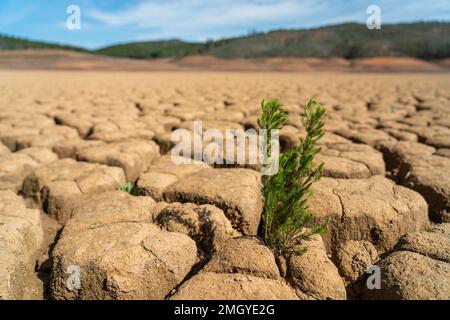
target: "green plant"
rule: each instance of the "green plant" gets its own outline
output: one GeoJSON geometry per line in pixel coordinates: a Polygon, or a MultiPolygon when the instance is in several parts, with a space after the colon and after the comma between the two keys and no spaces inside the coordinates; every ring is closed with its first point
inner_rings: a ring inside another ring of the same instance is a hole
{"type": "Polygon", "coordinates": [[[138,189],[135,183],[131,181],[120,185],[118,188],[119,191],[122,191],[130,194],[131,195],[137,196],[138,194],[138,189]]]}
{"type": "MultiPolygon", "coordinates": [[[[262,236],[265,242],[276,254],[288,257],[294,253],[301,253],[305,250],[300,247],[301,241],[307,239],[312,235],[324,233],[329,222],[321,224],[316,224],[313,215],[308,209],[307,202],[312,193],[311,185],[323,176],[323,163],[318,165],[314,164],[314,156],[322,150],[316,144],[324,135],[322,118],[326,110],[313,98],[308,103],[301,121],[306,130],[306,137],[300,139],[299,144],[287,152],[280,155],[278,172],[273,175],[262,177],[263,183],[262,191],[264,204],[262,236]]],[[[268,130],[266,144],[271,138],[270,130],[281,129],[288,121],[288,117],[279,100],[262,101],[262,113],[258,121],[260,128],[268,130]]],[[[269,147],[267,153],[270,158],[271,152],[269,147]]]]}

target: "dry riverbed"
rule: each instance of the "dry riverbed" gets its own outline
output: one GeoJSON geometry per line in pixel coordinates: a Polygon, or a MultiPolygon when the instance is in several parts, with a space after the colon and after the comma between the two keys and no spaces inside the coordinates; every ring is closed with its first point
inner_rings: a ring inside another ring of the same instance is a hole
{"type": "Polygon", "coordinates": [[[0,76],[0,299],[450,299],[450,74],[380,74],[240,72],[75,72],[1,71],[0,76]],[[315,96],[326,108],[326,133],[318,160],[325,163],[325,176],[317,185],[309,206],[318,221],[331,220],[327,233],[303,243],[309,251],[282,264],[256,236],[262,209],[259,172],[256,167],[241,165],[213,166],[203,163],[175,165],[170,156],[172,130],[183,128],[192,131],[194,120],[203,120],[203,129],[256,128],[262,98],[281,98],[293,122],[281,131],[281,144],[284,150],[295,144],[303,134],[299,118],[308,99],[315,96]],[[380,273],[380,290],[367,285],[367,268],[380,273]],[[138,197],[119,191],[118,187],[128,181],[136,182],[138,197]]]}

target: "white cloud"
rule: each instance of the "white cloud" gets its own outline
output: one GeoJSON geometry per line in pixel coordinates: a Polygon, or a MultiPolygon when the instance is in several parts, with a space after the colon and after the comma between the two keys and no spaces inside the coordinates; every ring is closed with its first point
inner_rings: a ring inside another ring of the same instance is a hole
{"type": "Polygon", "coordinates": [[[86,16],[106,28],[119,30],[126,29],[134,40],[173,38],[180,38],[199,41],[242,34],[250,30],[263,31],[280,28],[299,28],[310,27],[347,22],[356,22],[365,23],[367,17],[366,8],[373,3],[381,7],[382,22],[404,22],[416,20],[449,20],[449,0],[414,0],[402,0],[394,2],[389,0],[289,0],[140,0],[120,10],[109,10],[91,9],[86,12],[86,16]]]}
{"type": "Polygon", "coordinates": [[[116,12],[106,12],[98,10],[92,10],[86,13],[91,18],[112,27],[132,26],[142,30],[164,30],[164,34],[176,31],[183,33],[189,32],[194,33],[198,32],[207,33],[207,29],[234,28],[249,26],[256,26],[280,21],[289,22],[296,21],[300,22],[302,18],[324,9],[317,0],[298,1],[294,0],[249,0],[245,1],[225,0],[217,0],[213,2],[204,0],[172,0],[160,1],[143,1],[132,7],[116,12]]]}

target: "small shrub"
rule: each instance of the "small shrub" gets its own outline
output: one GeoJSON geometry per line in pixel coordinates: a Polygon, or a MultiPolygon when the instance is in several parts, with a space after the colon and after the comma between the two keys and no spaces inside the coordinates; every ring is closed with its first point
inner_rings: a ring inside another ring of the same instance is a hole
{"type": "Polygon", "coordinates": [[[131,194],[129,195],[137,196],[138,194],[138,189],[135,183],[131,181],[120,185],[118,188],[119,191],[125,192],[131,194]]]}
{"type": "MultiPolygon", "coordinates": [[[[309,212],[307,202],[312,193],[311,185],[323,176],[323,163],[318,165],[314,164],[314,158],[321,149],[316,144],[324,135],[322,118],[326,110],[313,98],[308,103],[301,121],[306,130],[306,137],[300,139],[299,144],[287,152],[280,155],[278,172],[271,176],[262,176],[263,184],[262,191],[264,204],[262,237],[268,246],[278,255],[288,257],[294,253],[301,253],[305,250],[300,247],[300,242],[315,234],[320,234],[324,233],[329,222],[322,224],[315,224],[313,215],[309,212]]],[[[288,121],[288,117],[279,100],[262,101],[262,113],[258,122],[261,129],[273,130],[282,128],[288,121]]],[[[266,144],[272,138],[268,132],[266,144]]],[[[270,151],[268,147],[268,156],[270,157],[270,151]]]]}

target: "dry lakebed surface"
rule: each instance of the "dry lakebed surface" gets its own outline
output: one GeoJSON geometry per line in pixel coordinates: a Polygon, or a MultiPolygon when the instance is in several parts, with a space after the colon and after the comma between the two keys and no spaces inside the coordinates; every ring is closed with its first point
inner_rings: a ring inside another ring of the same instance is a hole
{"type": "Polygon", "coordinates": [[[372,73],[182,72],[0,71],[0,299],[386,299],[450,299],[450,77],[448,73],[372,73]],[[292,121],[280,133],[281,147],[288,150],[304,135],[299,119],[309,98],[315,97],[328,109],[324,119],[326,134],[320,142],[322,149],[316,160],[324,163],[325,176],[313,186],[314,193],[308,205],[317,221],[331,220],[326,234],[305,241],[306,252],[283,261],[277,258],[257,235],[262,213],[261,174],[257,167],[242,165],[210,165],[200,162],[177,165],[170,158],[172,130],[183,128],[192,132],[194,120],[202,120],[203,129],[256,128],[262,98],[280,98],[292,121]],[[367,269],[380,272],[379,288],[371,288],[367,269]],[[135,195],[120,191],[118,187],[130,181],[135,183],[135,195]]]}

